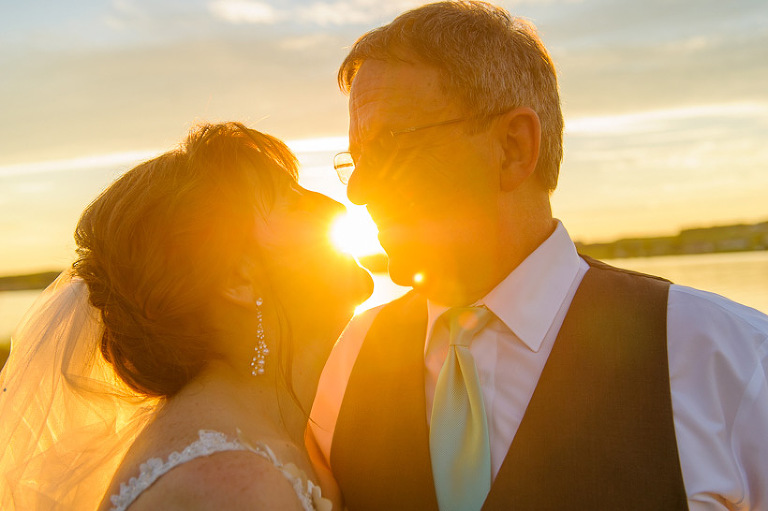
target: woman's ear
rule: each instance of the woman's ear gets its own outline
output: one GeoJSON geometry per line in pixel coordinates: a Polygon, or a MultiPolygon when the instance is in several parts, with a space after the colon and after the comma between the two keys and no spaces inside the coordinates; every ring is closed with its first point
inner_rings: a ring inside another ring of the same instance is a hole
{"type": "Polygon", "coordinates": [[[539,118],[535,111],[526,107],[520,107],[509,111],[501,116],[497,122],[496,127],[502,150],[502,156],[500,178],[500,186],[502,191],[512,191],[532,175],[538,162],[541,138],[541,127],[539,118]]]}
{"type": "Polygon", "coordinates": [[[255,264],[250,257],[243,256],[225,283],[222,289],[222,297],[229,302],[248,308],[252,308],[256,303],[261,294],[259,291],[259,286],[256,277],[257,273],[255,264]]]}

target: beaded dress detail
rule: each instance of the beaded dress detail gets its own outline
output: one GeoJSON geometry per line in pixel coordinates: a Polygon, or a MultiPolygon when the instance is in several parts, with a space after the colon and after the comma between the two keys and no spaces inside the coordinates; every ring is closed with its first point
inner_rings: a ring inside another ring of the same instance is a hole
{"type": "Polygon", "coordinates": [[[267,445],[263,444],[250,445],[242,439],[229,439],[221,432],[209,430],[199,430],[199,438],[180,452],[172,452],[165,462],[159,458],[151,458],[140,466],[140,473],[138,477],[133,477],[126,483],[120,483],[120,494],[109,497],[112,504],[111,511],[125,511],[140,495],[163,475],[175,467],[191,460],[219,452],[230,451],[250,451],[270,461],[276,468],[280,470],[292,485],[305,511],[331,511],[332,507],[330,500],[323,498],[319,486],[310,480],[292,463],[282,464],[267,445]]]}

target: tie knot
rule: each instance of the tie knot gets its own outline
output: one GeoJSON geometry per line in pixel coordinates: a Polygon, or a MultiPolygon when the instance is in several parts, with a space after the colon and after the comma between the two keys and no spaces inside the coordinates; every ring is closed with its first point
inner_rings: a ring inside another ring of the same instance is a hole
{"type": "Polygon", "coordinates": [[[454,345],[469,346],[472,337],[486,325],[491,318],[492,314],[489,310],[484,307],[456,307],[450,309],[445,313],[448,320],[450,331],[450,344],[454,345]]]}

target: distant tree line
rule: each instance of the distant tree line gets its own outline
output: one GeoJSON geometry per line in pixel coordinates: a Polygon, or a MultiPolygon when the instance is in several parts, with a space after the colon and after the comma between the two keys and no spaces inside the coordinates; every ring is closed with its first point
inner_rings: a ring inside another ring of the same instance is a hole
{"type": "Polygon", "coordinates": [[[686,229],[674,236],[663,237],[629,238],[603,243],[587,243],[575,242],[579,252],[599,259],[608,259],[711,253],[768,250],[768,221],[754,224],[740,224],[702,228],[686,229]]]}
{"type": "Polygon", "coordinates": [[[0,291],[15,291],[26,290],[43,289],[53,282],[60,273],[60,271],[49,271],[40,273],[0,277],[0,291]]]}
{"type": "Polygon", "coordinates": [[[0,368],[1,370],[7,360],[10,350],[10,344],[0,344],[0,368]]]}

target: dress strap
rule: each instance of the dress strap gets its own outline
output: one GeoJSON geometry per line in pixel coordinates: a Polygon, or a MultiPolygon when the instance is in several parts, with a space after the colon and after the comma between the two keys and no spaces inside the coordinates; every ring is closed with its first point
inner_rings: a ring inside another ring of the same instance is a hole
{"type": "Polygon", "coordinates": [[[165,462],[159,458],[152,458],[140,465],[140,472],[138,477],[133,477],[126,483],[121,483],[119,495],[113,495],[109,498],[114,507],[110,511],[125,511],[133,502],[140,495],[163,475],[175,467],[179,465],[200,457],[207,456],[219,452],[249,450],[269,460],[274,464],[276,460],[273,453],[259,448],[251,448],[247,447],[237,440],[229,440],[223,433],[209,430],[199,430],[199,439],[190,444],[180,452],[176,451],[171,453],[165,462]]]}
{"type": "Polygon", "coordinates": [[[110,500],[113,506],[110,511],[125,511],[140,495],[163,475],[175,467],[200,457],[226,451],[250,451],[270,461],[291,483],[305,511],[331,511],[331,504],[329,500],[322,498],[319,487],[310,480],[292,464],[283,465],[268,446],[264,444],[251,445],[239,439],[229,439],[224,433],[210,430],[200,430],[198,439],[179,452],[175,451],[169,455],[166,462],[159,458],[152,458],[140,465],[139,477],[133,477],[126,483],[121,483],[119,495],[111,495],[110,500]]]}

